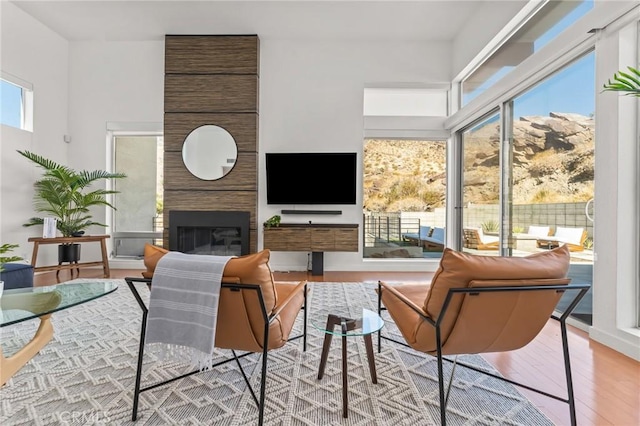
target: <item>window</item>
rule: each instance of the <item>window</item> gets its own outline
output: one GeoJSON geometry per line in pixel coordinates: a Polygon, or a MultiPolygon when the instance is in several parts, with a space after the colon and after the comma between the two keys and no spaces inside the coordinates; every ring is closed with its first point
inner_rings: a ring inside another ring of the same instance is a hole
{"type": "Polygon", "coordinates": [[[364,93],[364,116],[447,116],[447,105],[448,91],[443,88],[365,88],[364,93]]]}
{"type": "Polygon", "coordinates": [[[0,81],[0,123],[9,126],[29,131],[33,131],[33,94],[32,85],[16,77],[11,76],[3,72],[0,81]]]}
{"type": "Polygon", "coordinates": [[[585,0],[581,1],[549,1],[541,8],[512,35],[474,71],[462,81],[462,105],[465,105],[494,84],[514,68],[543,47],[550,41],[593,8],[593,0],[585,0]]]}
{"type": "Polygon", "coordinates": [[[113,184],[116,192],[113,203],[116,208],[112,220],[113,225],[114,257],[119,258],[136,258],[143,257],[144,243],[162,244],[163,223],[162,219],[163,203],[163,140],[162,136],[151,134],[134,134],[130,132],[115,132],[112,136],[112,142],[114,150],[114,171],[125,173],[128,178],[115,180],[113,184]]]}
{"type": "Polygon", "coordinates": [[[396,140],[366,139],[364,143],[363,156],[363,206],[365,239],[364,244],[364,258],[416,258],[420,259],[441,257],[444,246],[446,213],[445,207],[446,191],[446,140],[396,140]]]}

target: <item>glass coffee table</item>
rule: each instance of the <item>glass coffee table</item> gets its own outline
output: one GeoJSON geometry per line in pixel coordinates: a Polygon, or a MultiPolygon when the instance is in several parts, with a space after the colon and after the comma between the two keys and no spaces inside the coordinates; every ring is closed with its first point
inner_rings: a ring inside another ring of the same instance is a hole
{"type": "Polygon", "coordinates": [[[118,287],[115,282],[75,281],[77,282],[48,286],[32,287],[4,290],[0,295],[0,327],[8,326],[32,319],[39,318],[41,323],[33,338],[22,348],[6,359],[0,346],[0,386],[2,386],[50,341],[53,336],[53,327],[51,323],[51,315],[55,312],[62,310],[99,298],[115,291],[118,287]]]}
{"type": "Polygon", "coordinates": [[[377,384],[377,378],[371,334],[380,331],[384,324],[384,320],[375,312],[363,308],[360,315],[353,318],[341,314],[323,313],[313,316],[310,322],[317,329],[325,333],[325,335],[317,379],[321,380],[324,374],[329,351],[333,336],[338,336],[342,338],[342,385],[343,417],[348,418],[347,341],[347,337],[362,336],[364,341],[372,383],[377,384]]]}

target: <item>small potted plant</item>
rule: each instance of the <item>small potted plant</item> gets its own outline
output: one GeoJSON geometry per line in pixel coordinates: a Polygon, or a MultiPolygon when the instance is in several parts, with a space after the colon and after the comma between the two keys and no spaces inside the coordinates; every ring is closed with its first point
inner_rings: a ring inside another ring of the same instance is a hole
{"type": "MultiPolygon", "coordinates": [[[[82,236],[86,228],[94,225],[106,227],[106,225],[92,220],[89,208],[93,206],[106,206],[115,209],[106,199],[106,195],[118,193],[118,191],[102,189],[88,189],[92,184],[103,179],[113,179],[127,177],[122,173],[112,173],[100,170],[90,171],[77,171],[31,152],[17,150],[19,154],[28,159],[44,170],[43,176],[34,183],[34,206],[35,210],[57,220],[56,225],[57,230],[61,232],[63,237],[75,237],[82,236]]],[[[58,262],[78,262],[80,255],[80,244],[61,244],[58,251],[58,262]]],[[[32,217],[23,226],[43,225],[45,217],[32,217]]]]}
{"type": "Polygon", "coordinates": [[[279,215],[274,215],[263,223],[264,228],[278,227],[280,224],[281,220],[281,216],[279,215]]]}

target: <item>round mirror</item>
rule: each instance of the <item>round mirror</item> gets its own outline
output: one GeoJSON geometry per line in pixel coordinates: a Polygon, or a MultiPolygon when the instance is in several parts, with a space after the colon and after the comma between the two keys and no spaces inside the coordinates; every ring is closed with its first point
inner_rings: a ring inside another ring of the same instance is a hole
{"type": "Polygon", "coordinates": [[[237,147],[235,141],[230,133],[223,128],[215,125],[203,125],[193,130],[186,138],[183,145],[182,152],[183,161],[187,169],[195,176],[204,180],[214,180],[222,178],[231,171],[235,164],[237,159],[237,147]]]}

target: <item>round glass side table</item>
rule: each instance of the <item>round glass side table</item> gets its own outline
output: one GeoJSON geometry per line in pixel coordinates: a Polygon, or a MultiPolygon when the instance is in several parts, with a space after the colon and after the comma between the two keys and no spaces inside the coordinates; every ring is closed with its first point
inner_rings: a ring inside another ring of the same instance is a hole
{"type": "Polygon", "coordinates": [[[360,315],[353,318],[341,314],[325,313],[321,313],[317,315],[313,315],[310,322],[313,327],[325,333],[324,340],[318,374],[318,380],[322,380],[333,336],[338,336],[342,338],[342,383],[343,417],[348,418],[347,342],[347,337],[362,336],[365,344],[367,356],[372,383],[377,384],[377,378],[371,334],[380,331],[384,324],[384,320],[375,312],[363,308],[360,315]]]}

